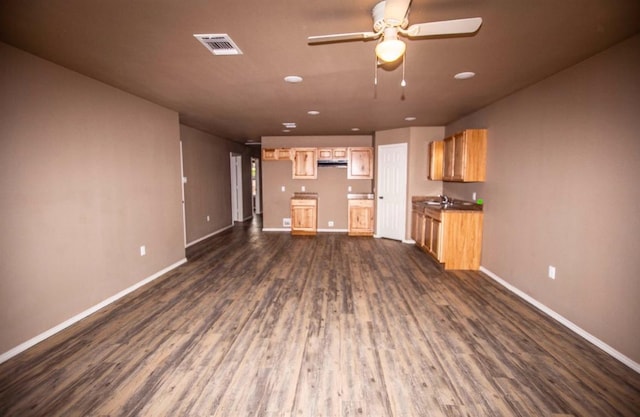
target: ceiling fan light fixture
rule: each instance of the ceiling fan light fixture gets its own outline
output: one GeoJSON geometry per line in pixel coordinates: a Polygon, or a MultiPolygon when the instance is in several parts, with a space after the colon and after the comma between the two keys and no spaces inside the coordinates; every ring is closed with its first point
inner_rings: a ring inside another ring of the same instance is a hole
{"type": "Polygon", "coordinates": [[[386,39],[381,42],[377,45],[375,49],[376,55],[381,61],[386,62],[393,62],[397,60],[405,54],[406,48],[406,44],[402,41],[396,38],[397,39],[386,39]]]}

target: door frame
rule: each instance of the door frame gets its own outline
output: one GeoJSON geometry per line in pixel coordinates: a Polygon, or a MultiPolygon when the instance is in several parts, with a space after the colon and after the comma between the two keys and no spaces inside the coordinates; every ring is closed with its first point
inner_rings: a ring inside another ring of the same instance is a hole
{"type": "MultiPolygon", "coordinates": [[[[376,165],[377,169],[376,182],[376,188],[377,206],[384,195],[380,195],[381,174],[383,176],[385,169],[385,165],[380,162],[381,151],[386,149],[399,148],[403,153],[403,165],[399,166],[403,169],[402,198],[398,202],[401,207],[395,212],[391,214],[400,218],[402,230],[395,230],[398,234],[399,240],[403,242],[407,241],[407,197],[408,175],[408,143],[404,142],[390,144],[378,145],[376,151],[376,165]]],[[[386,212],[376,208],[376,238],[385,238],[396,239],[396,236],[385,236],[380,231],[380,226],[390,223],[383,220],[383,216],[386,212]]]]}
{"type": "Polygon", "coordinates": [[[230,166],[231,188],[231,199],[232,223],[237,221],[240,222],[244,221],[243,216],[243,200],[242,177],[242,156],[241,154],[230,152],[230,166]]]}

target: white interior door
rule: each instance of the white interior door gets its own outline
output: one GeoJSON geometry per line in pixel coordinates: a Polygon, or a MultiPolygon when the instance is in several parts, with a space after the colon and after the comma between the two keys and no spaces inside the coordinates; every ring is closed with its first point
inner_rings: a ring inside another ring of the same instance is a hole
{"type": "Polygon", "coordinates": [[[230,159],[231,189],[232,215],[232,221],[236,221],[243,222],[242,179],[242,159],[241,155],[231,154],[230,159]]]}
{"type": "Polygon", "coordinates": [[[406,201],[407,179],[407,151],[408,147],[406,143],[388,145],[381,145],[377,147],[377,177],[376,184],[377,206],[377,218],[376,237],[386,238],[404,241],[406,226],[406,201]]]}

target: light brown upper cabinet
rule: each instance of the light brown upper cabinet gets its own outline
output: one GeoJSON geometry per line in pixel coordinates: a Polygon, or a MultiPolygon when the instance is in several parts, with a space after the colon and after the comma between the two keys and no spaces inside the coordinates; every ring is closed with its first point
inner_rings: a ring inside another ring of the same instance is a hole
{"type": "Polygon", "coordinates": [[[373,147],[351,147],[347,149],[348,159],[347,179],[373,179],[373,147]]]}
{"type": "Polygon", "coordinates": [[[443,179],[443,163],[444,141],[434,141],[429,143],[428,150],[428,168],[427,178],[430,180],[439,180],[439,181],[443,179]]]}
{"type": "Polygon", "coordinates": [[[444,170],[443,181],[468,182],[480,182],[485,181],[486,171],[487,133],[486,129],[467,129],[452,136],[444,139],[444,170]]]}
{"type": "Polygon", "coordinates": [[[343,160],[347,159],[347,148],[342,147],[338,148],[318,148],[318,159],[323,160],[343,160]]]}
{"type": "Polygon", "coordinates": [[[290,160],[291,158],[291,152],[290,148],[263,148],[262,151],[262,160],[265,161],[290,160]]]}
{"type": "Polygon", "coordinates": [[[292,158],[293,164],[292,179],[317,179],[317,148],[292,148],[293,157],[292,158]]]}

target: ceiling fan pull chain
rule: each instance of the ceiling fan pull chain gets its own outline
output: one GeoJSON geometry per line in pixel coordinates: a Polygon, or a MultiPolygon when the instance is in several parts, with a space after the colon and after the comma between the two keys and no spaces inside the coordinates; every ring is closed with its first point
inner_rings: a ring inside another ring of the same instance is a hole
{"type": "Polygon", "coordinates": [[[405,73],[406,56],[406,52],[403,56],[402,67],[402,78],[401,85],[403,88],[403,90],[405,86],[406,88],[405,73]]]}

